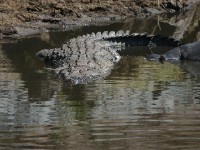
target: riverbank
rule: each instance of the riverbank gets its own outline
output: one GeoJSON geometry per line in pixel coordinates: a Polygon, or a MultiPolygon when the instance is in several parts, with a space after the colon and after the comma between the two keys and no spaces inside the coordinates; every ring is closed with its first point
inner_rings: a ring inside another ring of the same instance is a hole
{"type": "Polygon", "coordinates": [[[188,0],[182,1],[175,4],[175,0],[171,2],[167,2],[164,0],[112,0],[101,1],[99,0],[46,0],[39,0],[35,1],[27,0],[20,0],[16,1],[14,0],[4,1],[0,0],[0,38],[7,37],[13,37],[30,35],[42,32],[47,32],[50,30],[67,30],[82,26],[94,24],[105,23],[110,23],[123,20],[128,17],[133,17],[131,16],[142,18],[153,16],[157,14],[169,12],[175,12],[184,10],[189,8],[199,0],[194,1],[188,0]]]}

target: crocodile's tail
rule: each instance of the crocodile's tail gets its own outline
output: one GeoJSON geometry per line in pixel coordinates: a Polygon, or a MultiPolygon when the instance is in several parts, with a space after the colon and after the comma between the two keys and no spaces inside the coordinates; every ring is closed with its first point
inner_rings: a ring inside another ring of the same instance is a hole
{"type": "Polygon", "coordinates": [[[126,46],[169,46],[176,47],[182,44],[178,41],[173,38],[163,36],[159,35],[149,35],[146,33],[136,33],[128,34],[127,35],[128,31],[125,32],[121,31],[116,32],[116,33],[112,31],[107,35],[113,35],[109,37],[104,37],[104,40],[112,42],[117,42],[125,43],[126,46]],[[111,33],[113,34],[110,34],[111,33]]]}
{"type": "Polygon", "coordinates": [[[116,43],[123,43],[127,46],[167,46],[176,47],[181,45],[179,41],[172,38],[160,35],[149,35],[146,33],[132,33],[131,35],[129,30],[126,31],[120,30],[116,32],[114,31],[108,31],[93,33],[77,37],[80,39],[86,39],[84,40],[91,39],[94,41],[101,40],[112,42],[113,44],[116,43]]]}

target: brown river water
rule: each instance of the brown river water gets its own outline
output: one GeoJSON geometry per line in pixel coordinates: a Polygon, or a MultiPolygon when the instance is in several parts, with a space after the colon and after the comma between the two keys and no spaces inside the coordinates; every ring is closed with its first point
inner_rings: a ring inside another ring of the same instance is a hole
{"type": "Polygon", "coordinates": [[[22,38],[0,43],[0,149],[22,149],[26,150],[31,149],[43,150],[52,149],[89,150],[134,150],[150,150],[179,149],[191,150],[200,149],[200,62],[166,62],[162,63],[144,60],[144,55],[153,51],[162,53],[170,49],[166,47],[158,47],[155,49],[150,49],[143,47],[134,47],[128,49],[127,56],[125,54],[109,76],[104,79],[81,85],[68,85],[59,79],[51,72],[46,69],[43,63],[34,54],[41,49],[48,48],[59,47],[71,38],[88,33],[107,30],[109,31],[122,29],[134,32],[147,32],[151,34],[160,34],[173,37],[180,40],[184,43],[200,40],[200,18],[199,14],[200,7],[195,10],[182,15],[168,16],[162,16],[149,19],[129,19],[123,22],[108,25],[84,27],[72,31],[44,33],[30,37],[22,38]]]}

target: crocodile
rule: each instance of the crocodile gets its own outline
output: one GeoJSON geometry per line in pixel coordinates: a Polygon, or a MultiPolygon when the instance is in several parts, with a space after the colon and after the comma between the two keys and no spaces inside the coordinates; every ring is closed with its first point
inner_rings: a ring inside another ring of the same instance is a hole
{"type": "Polygon", "coordinates": [[[85,35],[79,36],[70,40],[65,44],[63,44],[60,48],[46,49],[40,51],[36,53],[37,56],[42,60],[43,60],[47,67],[54,71],[57,75],[65,81],[74,84],[80,84],[85,83],[106,77],[111,71],[119,61],[121,57],[120,52],[124,50],[129,46],[147,46],[151,47],[156,46],[165,46],[176,47],[180,45],[180,42],[172,38],[166,37],[159,35],[148,35],[145,33],[134,33],[130,34],[130,32],[121,30],[116,32],[112,31],[108,32],[108,31],[93,33],[85,35]]]}
{"type": "Polygon", "coordinates": [[[157,54],[150,54],[145,57],[148,60],[153,60],[166,61],[164,60],[172,61],[181,60],[185,60],[200,61],[200,42],[194,42],[192,43],[184,44],[174,48],[167,52],[161,55],[157,54]]]}

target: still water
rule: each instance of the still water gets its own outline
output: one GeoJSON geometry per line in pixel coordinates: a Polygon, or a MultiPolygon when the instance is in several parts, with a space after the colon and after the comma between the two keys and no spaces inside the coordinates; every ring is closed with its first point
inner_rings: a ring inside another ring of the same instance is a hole
{"type": "MultiPolygon", "coordinates": [[[[73,31],[43,33],[39,35],[19,39],[2,41],[0,45],[0,149],[38,149],[42,150],[49,149],[91,150],[95,149],[103,150],[108,149],[112,150],[121,149],[125,150],[162,149],[189,149],[193,150],[200,149],[200,62],[194,62],[162,63],[143,60],[143,56],[153,50],[148,50],[144,48],[129,48],[131,57],[125,55],[109,76],[104,79],[87,84],[81,85],[68,85],[59,79],[51,72],[45,69],[44,64],[35,57],[35,53],[40,50],[46,48],[51,48],[60,46],[71,38],[88,33],[107,30],[117,30],[121,29],[133,32],[147,32],[151,34],[160,34],[173,37],[179,39],[183,42],[200,41],[199,8],[184,15],[166,16],[162,16],[144,20],[140,19],[129,19],[126,21],[109,25],[84,27],[73,31]]],[[[164,52],[168,48],[158,47],[157,51],[164,52]]]]}

